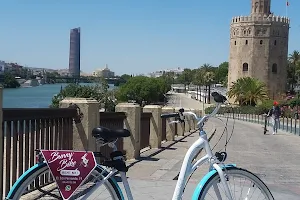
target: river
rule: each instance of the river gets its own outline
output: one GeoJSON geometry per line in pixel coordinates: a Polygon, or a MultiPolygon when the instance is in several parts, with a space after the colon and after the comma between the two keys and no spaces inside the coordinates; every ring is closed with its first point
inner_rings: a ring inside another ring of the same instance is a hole
{"type": "MultiPolygon", "coordinates": [[[[24,88],[10,89],[7,88],[3,89],[3,108],[48,108],[51,103],[52,97],[60,92],[61,87],[65,88],[64,87],[68,84],[48,84],[44,85],[40,85],[42,86],[24,88]]],[[[109,84],[111,90],[114,86],[109,84]]]]}

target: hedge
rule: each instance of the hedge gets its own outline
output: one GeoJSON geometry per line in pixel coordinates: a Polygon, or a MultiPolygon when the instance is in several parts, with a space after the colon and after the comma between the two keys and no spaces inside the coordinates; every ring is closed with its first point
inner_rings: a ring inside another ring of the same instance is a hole
{"type": "MultiPolygon", "coordinates": [[[[248,106],[228,107],[221,107],[218,113],[220,114],[229,113],[251,114],[254,114],[259,115],[267,113],[271,109],[273,105],[273,101],[272,100],[268,100],[261,103],[260,105],[256,106],[248,106]]],[[[291,99],[291,100],[283,102],[279,102],[279,104],[282,108],[282,116],[287,117],[295,117],[295,113],[297,113],[297,107],[298,105],[300,111],[300,100],[298,99],[291,99]]],[[[205,113],[211,113],[214,109],[216,107],[209,107],[205,109],[205,113]]]]}

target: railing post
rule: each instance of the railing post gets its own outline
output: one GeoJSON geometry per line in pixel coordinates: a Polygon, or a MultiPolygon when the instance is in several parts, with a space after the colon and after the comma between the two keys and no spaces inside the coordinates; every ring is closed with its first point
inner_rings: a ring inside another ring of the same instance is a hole
{"type": "MultiPolygon", "coordinates": [[[[184,134],[185,129],[184,128],[184,123],[178,123],[177,126],[177,135],[179,136],[183,136],[184,134]]],[[[180,111],[178,110],[182,108],[175,108],[175,112],[179,112],[180,111]]]]}
{"type": "MultiPolygon", "coordinates": [[[[169,141],[174,141],[175,135],[175,123],[169,124],[170,122],[175,120],[175,118],[167,118],[166,121],[166,140],[169,141]]],[[[173,113],[175,109],[171,107],[163,107],[162,109],[162,113],[173,113]]]]}
{"type": "Polygon", "coordinates": [[[140,138],[141,130],[140,132],[141,125],[140,127],[141,115],[141,108],[138,104],[130,103],[121,103],[117,105],[116,104],[115,111],[118,112],[122,112],[126,113],[127,118],[124,120],[125,128],[129,130],[131,134],[131,136],[126,138],[123,138],[123,150],[126,151],[126,158],[129,159],[137,159],[140,155],[140,138]]]}
{"type": "Polygon", "coordinates": [[[151,112],[152,114],[152,116],[150,120],[150,131],[149,144],[151,148],[159,148],[161,147],[162,135],[162,118],[161,120],[162,107],[158,105],[147,105],[143,108],[143,112],[151,112]]]}
{"type": "Polygon", "coordinates": [[[290,120],[290,133],[292,133],[292,130],[293,126],[292,125],[292,121],[293,117],[291,117],[290,120]]]}
{"type": "Polygon", "coordinates": [[[294,134],[296,134],[297,130],[296,132],[297,126],[297,117],[295,117],[294,130],[294,134]]]}
{"type": "Polygon", "coordinates": [[[86,150],[95,151],[96,149],[96,145],[95,138],[92,137],[92,131],[95,127],[99,126],[100,122],[99,106],[99,102],[93,99],[85,98],[66,98],[60,102],[60,108],[67,108],[71,105],[73,105],[78,108],[77,109],[78,114],[81,115],[80,119],[74,123],[73,124],[73,149],[76,150],[86,150]]]}

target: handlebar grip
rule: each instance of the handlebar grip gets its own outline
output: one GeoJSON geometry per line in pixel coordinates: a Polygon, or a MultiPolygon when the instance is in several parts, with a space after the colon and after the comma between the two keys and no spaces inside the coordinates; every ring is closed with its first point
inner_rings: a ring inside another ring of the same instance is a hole
{"type": "Polygon", "coordinates": [[[168,118],[175,117],[179,117],[179,113],[163,113],[165,114],[161,114],[161,118],[168,118]]]}

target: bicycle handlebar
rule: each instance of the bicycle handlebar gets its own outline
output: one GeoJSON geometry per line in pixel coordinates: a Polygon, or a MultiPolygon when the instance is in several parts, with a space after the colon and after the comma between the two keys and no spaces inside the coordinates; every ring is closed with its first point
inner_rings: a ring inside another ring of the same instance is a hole
{"type": "Polygon", "coordinates": [[[179,112],[173,113],[167,113],[161,114],[161,118],[168,118],[175,117],[175,121],[171,122],[172,123],[179,123],[184,122],[184,116],[193,116],[197,122],[197,126],[198,124],[201,128],[203,126],[205,121],[209,118],[216,115],[220,108],[222,104],[223,104],[227,101],[226,97],[216,92],[214,92],[211,94],[217,104],[216,108],[214,110],[211,114],[203,116],[204,117],[199,117],[193,112],[187,111],[189,112],[184,112],[184,109],[180,108],[179,112]]]}

